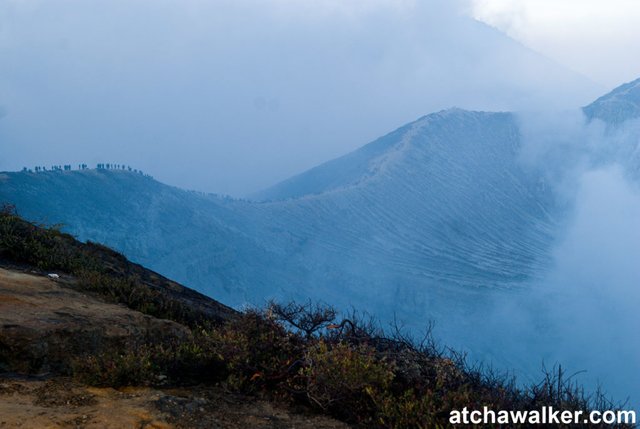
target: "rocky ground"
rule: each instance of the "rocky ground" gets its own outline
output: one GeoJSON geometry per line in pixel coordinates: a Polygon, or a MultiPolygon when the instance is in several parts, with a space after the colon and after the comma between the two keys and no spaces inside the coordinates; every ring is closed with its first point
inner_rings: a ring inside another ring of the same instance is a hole
{"type": "Polygon", "coordinates": [[[325,417],[303,414],[298,411],[281,408],[269,402],[225,392],[221,387],[211,388],[180,388],[176,389],[128,388],[119,389],[86,387],[65,378],[37,379],[5,374],[0,377],[0,428],[85,428],[116,429],[129,428],[162,429],[166,428],[223,429],[267,428],[280,429],[331,429],[348,428],[344,424],[325,417]]]}
{"type": "Polygon", "coordinates": [[[277,428],[346,428],[344,424],[327,418],[281,407],[267,401],[228,392],[221,386],[168,388],[132,387],[119,389],[88,387],[67,378],[53,375],[62,360],[75,351],[99,350],[117,343],[134,342],[148,335],[181,337],[187,335],[186,328],[174,322],[154,318],[118,305],[106,303],[97,297],[74,290],[72,277],[48,278],[45,273],[26,270],[0,268],[0,369],[4,366],[5,372],[0,374],[0,428],[277,428]],[[16,374],[15,368],[25,369],[16,374]]]}
{"type": "Polygon", "coordinates": [[[172,321],[157,319],[122,306],[103,302],[97,298],[73,289],[74,278],[61,275],[56,280],[33,273],[0,268],[0,347],[12,351],[3,354],[5,362],[0,359],[0,367],[4,365],[24,372],[37,373],[47,372],[58,369],[72,356],[81,353],[96,353],[108,348],[143,341],[146,337],[161,338],[183,338],[190,334],[185,327],[172,321]]]}

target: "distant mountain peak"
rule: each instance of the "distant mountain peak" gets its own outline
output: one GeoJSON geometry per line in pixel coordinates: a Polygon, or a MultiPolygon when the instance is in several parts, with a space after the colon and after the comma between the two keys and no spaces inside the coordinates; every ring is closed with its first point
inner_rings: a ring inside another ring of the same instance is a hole
{"type": "Polygon", "coordinates": [[[472,111],[453,107],[423,116],[373,141],[348,154],[326,162],[314,168],[279,183],[272,187],[252,195],[253,199],[258,201],[290,199],[316,195],[363,184],[382,174],[387,168],[407,154],[412,149],[423,147],[430,140],[423,137],[417,138],[432,126],[439,130],[443,126],[460,126],[466,123],[474,122],[482,116],[503,114],[478,111],[472,111]]]}
{"type": "Polygon", "coordinates": [[[640,117],[640,78],[633,81],[619,86],[609,93],[599,98],[594,102],[584,108],[586,115],[591,119],[600,119],[608,123],[614,124],[618,124],[627,120],[640,117]]]}

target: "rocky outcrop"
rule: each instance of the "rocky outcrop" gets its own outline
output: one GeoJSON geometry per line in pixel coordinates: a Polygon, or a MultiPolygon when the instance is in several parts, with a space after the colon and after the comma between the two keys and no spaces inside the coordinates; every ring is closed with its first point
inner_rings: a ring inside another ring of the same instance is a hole
{"type": "Polygon", "coordinates": [[[65,275],[52,279],[39,274],[0,268],[0,370],[32,373],[63,372],[67,370],[73,358],[85,354],[95,354],[115,348],[130,348],[137,344],[181,340],[191,335],[189,329],[173,321],[158,319],[121,306],[104,302],[97,297],[85,294],[73,289],[75,279],[65,275]]]}

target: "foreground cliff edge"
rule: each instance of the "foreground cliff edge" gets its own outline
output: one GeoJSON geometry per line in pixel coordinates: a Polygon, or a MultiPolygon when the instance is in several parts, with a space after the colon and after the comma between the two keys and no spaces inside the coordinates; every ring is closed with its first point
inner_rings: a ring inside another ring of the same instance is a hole
{"type": "Polygon", "coordinates": [[[234,428],[247,427],[289,428],[390,427],[399,428],[446,427],[451,409],[491,407],[495,409],[534,410],[548,405],[571,410],[613,407],[601,394],[587,396],[557,367],[540,383],[521,389],[512,379],[467,366],[463,358],[438,347],[428,338],[419,345],[397,331],[389,337],[373,322],[354,314],[342,319],[330,307],[308,304],[269,305],[267,309],[239,312],[126,260],[123,256],[101,245],[80,242],[54,228],[44,228],[23,220],[7,205],[0,214],[0,427],[135,427],[234,428]]]}
{"type": "Polygon", "coordinates": [[[346,426],[329,418],[292,412],[287,406],[228,392],[216,385],[195,386],[192,381],[187,387],[176,384],[168,385],[159,374],[152,383],[142,381],[136,373],[145,370],[145,360],[125,351],[128,343],[133,351],[148,341],[184,342],[191,336],[188,327],[169,320],[156,318],[74,289],[75,278],[64,274],[58,279],[50,279],[38,270],[23,266],[0,269],[0,428],[174,428],[261,428],[341,428],[346,426]],[[64,370],[77,359],[106,354],[121,353],[133,360],[130,368],[116,357],[111,363],[121,368],[100,368],[99,371],[116,371],[115,378],[109,381],[82,380],[77,371],[64,370]]]}

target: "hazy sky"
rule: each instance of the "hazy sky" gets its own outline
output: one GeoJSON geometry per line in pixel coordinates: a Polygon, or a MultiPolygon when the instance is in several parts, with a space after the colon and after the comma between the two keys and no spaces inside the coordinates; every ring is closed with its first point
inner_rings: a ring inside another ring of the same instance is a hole
{"type": "Polygon", "coordinates": [[[477,18],[498,28],[522,43],[610,88],[640,77],[640,28],[640,2],[635,0],[472,0],[471,14],[477,18]]]}
{"type": "MultiPolygon", "coordinates": [[[[356,148],[420,116],[451,106],[473,109],[508,110],[584,105],[623,78],[627,80],[639,73],[634,48],[610,65],[602,60],[613,56],[621,39],[628,48],[640,39],[624,26],[609,25],[611,34],[594,50],[590,40],[578,37],[601,24],[574,16],[583,6],[557,6],[565,15],[544,21],[525,4],[506,8],[498,4],[435,0],[319,0],[315,1],[273,0],[2,0],[0,10],[0,170],[16,170],[24,166],[107,162],[124,163],[140,168],[166,183],[193,189],[243,196],[356,148]],[[471,18],[474,14],[553,58],[545,58],[496,30],[471,18]],[[558,40],[558,45],[548,50],[549,40],[558,40]]],[[[613,0],[606,7],[619,8],[613,0]]]]}

